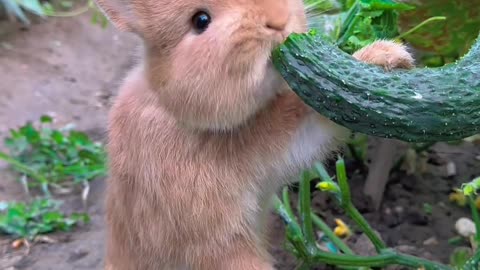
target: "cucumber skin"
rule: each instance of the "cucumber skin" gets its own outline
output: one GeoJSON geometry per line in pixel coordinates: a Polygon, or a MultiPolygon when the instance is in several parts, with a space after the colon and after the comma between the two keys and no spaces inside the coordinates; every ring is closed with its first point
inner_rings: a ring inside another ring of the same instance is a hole
{"type": "Polygon", "coordinates": [[[469,52],[457,63],[438,68],[419,68],[411,70],[395,70],[388,72],[380,67],[360,62],[327,41],[314,31],[304,34],[291,34],[284,43],[273,52],[273,62],[277,69],[290,86],[304,102],[321,114],[336,123],[354,131],[378,137],[393,138],[410,142],[430,142],[459,140],[479,133],[480,127],[480,36],[469,52]]]}

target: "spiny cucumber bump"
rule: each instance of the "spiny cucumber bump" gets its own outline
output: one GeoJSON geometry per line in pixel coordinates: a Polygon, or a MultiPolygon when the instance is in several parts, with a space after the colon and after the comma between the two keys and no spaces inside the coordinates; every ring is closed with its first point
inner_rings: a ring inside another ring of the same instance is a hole
{"type": "Polygon", "coordinates": [[[480,67],[478,63],[480,59],[480,36],[470,51],[456,63],[438,68],[420,68],[412,70],[395,70],[388,73],[380,67],[360,62],[327,41],[314,30],[304,34],[292,34],[273,54],[274,64],[293,90],[310,106],[333,121],[354,131],[365,133],[371,135],[417,142],[443,141],[456,140],[478,133],[480,126],[480,67]]]}

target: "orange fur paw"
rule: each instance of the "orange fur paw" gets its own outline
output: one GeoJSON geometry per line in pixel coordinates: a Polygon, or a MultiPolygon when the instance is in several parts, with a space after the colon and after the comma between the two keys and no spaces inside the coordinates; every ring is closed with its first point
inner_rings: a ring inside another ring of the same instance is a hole
{"type": "Polygon", "coordinates": [[[396,69],[397,68],[410,69],[414,67],[414,59],[403,44],[392,41],[384,40],[379,40],[359,50],[353,54],[353,57],[363,62],[380,66],[388,70],[396,69]]]}

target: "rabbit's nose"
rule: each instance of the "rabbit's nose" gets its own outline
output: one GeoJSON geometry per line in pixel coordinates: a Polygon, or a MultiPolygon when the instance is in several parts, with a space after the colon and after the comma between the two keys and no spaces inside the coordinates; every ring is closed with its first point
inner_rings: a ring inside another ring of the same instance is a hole
{"type": "Polygon", "coordinates": [[[288,5],[286,0],[263,0],[263,9],[265,13],[266,19],[266,27],[273,30],[279,31],[283,31],[288,23],[290,14],[288,5]]]}

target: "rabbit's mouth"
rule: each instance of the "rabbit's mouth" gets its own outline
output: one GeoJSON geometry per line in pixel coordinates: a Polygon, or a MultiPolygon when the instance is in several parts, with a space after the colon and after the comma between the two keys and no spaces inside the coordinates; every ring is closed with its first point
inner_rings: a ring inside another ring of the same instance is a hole
{"type": "Polygon", "coordinates": [[[285,41],[288,37],[290,35],[291,31],[284,30],[282,31],[268,31],[272,41],[278,46],[279,45],[285,41]]]}
{"type": "Polygon", "coordinates": [[[274,48],[278,46],[284,42],[292,32],[293,31],[291,31],[287,29],[280,31],[267,30],[267,34],[268,40],[270,40],[274,48]]]}

